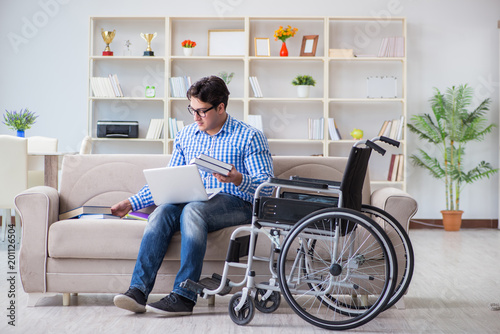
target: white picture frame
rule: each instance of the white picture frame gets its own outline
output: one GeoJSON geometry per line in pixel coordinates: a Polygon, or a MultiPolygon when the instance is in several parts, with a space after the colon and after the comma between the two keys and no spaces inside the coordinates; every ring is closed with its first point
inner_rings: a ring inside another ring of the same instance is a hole
{"type": "Polygon", "coordinates": [[[245,31],[242,29],[218,29],[214,30],[208,30],[208,56],[244,56],[246,51],[245,44],[245,31]]]}
{"type": "Polygon", "coordinates": [[[255,56],[258,57],[269,57],[270,55],[270,42],[269,38],[254,38],[255,56]]]}

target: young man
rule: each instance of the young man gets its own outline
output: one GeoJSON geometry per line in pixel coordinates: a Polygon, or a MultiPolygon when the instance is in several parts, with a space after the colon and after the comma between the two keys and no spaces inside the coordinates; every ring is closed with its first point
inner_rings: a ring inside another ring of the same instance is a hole
{"type": "MultiPolygon", "coordinates": [[[[129,290],[123,294],[115,296],[114,301],[116,306],[130,311],[140,313],[148,310],[163,314],[187,315],[191,314],[197,298],[195,293],[180,287],[180,283],[188,279],[197,282],[200,278],[206,247],[207,233],[231,226],[251,223],[253,197],[257,186],[273,175],[272,160],[267,140],[262,133],[226,113],[229,92],[223,80],[216,76],[204,77],[189,88],[187,95],[190,102],[187,110],[194,116],[194,123],[182,129],[175,138],[174,149],[169,166],[186,165],[194,156],[204,153],[234,166],[228,176],[200,172],[206,188],[222,187],[223,191],[208,201],[160,205],[150,216],[141,243],[129,290]],[[181,231],[181,265],[176,277],[172,292],[158,302],[146,305],[147,298],[153,288],[156,276],[173,235],[177,231],[181,231]]],[[[113,214],[122,217],[131,210],[136,210],[154,204],[147,184],[138,194],[116,204],[112,208],[113,214]]]]}

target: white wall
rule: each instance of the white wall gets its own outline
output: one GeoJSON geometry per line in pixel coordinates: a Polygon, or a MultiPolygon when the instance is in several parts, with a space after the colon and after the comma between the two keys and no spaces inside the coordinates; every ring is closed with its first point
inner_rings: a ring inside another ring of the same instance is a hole
{"type": "MultiPolygon", "coordinates": [[[[173,1],[147,0],[140,1],[98,0],[78,1],[74,0],[0,0],[0,110],[18,110],[27,106],[41,116],[28,135],[42,135],[58,137],[61,151],[78,151],[82,139],[86,132],[88,46],[89,16],[263,16],[406,16],[408,26],[408,115],[430,111],[427,102],[435,86],[442,90],[452,85],[467,83],[476,88],[477,100],[492,97],[490,120],[498,124],[499,54],[497,22],[500,18],[500,2],[495,0],[353,0],[349,1],[331,0],[288,1],[250,0],[173,1]]],[[[408,190],[419,202],[418,218],[440,218],[439,212],[444,206],[443,186],[423,171],[409,166],[408,190]]],[[[461,208],[465,211],[464,218],[498,218],[498,176],[466,187],[463,193],[461,208]]],[[[485,160],[498,167],[498,129],[483,142],[469,146],[468,157],[473,162],[485,160]]],[[[414,153],[418,145],[414,136],[409,137],[409,153],[414,153]]],[[[13,133],[5,125],[0,124],[0,135],[13,133]]]]}

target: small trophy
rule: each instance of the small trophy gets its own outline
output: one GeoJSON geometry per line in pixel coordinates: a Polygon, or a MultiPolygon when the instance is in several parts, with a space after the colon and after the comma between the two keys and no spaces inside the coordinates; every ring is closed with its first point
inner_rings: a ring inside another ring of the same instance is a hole
{"type": "Polygon", "coordinates": [[[105,43],[106,43],[106,47],[104,51],[103,52],[103,56],[113,56],[113,51],[111,51],[109,45],[112,41],[115,36],[115,30],[111,31],[104,31],[101,27],[101,34],[105,43]]]}
{"type": "Polygon", "coordinates": [[[145,52],[144,50],[144,56],[154,56],[154,53],[151,48],[151,42],[157,35],[156,31],[154,34],[145,34],[141,33],[140,35],[147,43],[147,48],[145,52]]]}

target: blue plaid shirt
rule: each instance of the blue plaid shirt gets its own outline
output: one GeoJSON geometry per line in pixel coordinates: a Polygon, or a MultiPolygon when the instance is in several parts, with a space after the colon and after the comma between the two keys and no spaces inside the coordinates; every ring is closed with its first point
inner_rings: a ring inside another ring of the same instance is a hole
{"type": "MultiPolygon", "coordinates": [[[[273,175],[273,169],[272,160],[267,140],[263,133],[248,125],[228,115],[227,119],[219,132],[212,136],[198,129],[197,123],[193,123],[183,128],[176,136],[174,143],[174,150],[168,166],[188,165],[191,159],[202,153],[233,165],[242,175],[242,182],[238,187],[232,183],[220,183],[211,173],[200,171],[203,182],[206,188],[223,188],[222,192],[234,195],[246,201],[252,202],[256,188],[263,182],[273,175]]],[[[129,198],[131,204],[134,211],[154,204],[149,187],[147,183],[137,194],[129,198]]],[[[273,189],[264,189],[260,194],[269,195],[273,189]]]]}

